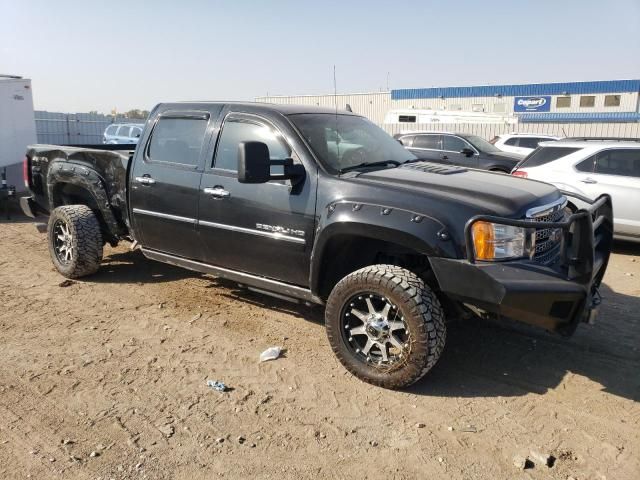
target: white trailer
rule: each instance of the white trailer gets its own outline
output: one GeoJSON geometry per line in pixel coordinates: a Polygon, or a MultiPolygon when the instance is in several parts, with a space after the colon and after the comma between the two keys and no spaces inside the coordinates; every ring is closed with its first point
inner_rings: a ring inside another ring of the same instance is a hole
{"type": "Polygon", "coordinates": [[[384,125],[409,124],[487,124],[510,125],[516,124],[518,120],[514,115],[481,112],[452,110],[416,109],[394,109],[389,111],[386,115],[384,121],[384,125]]]}
{"type": "Polygon", "coordinates": [[[16,76],[0,75],[0,174],[6,173],[6,184],[15,186],[18,191],[26,189],[22,178],[22,161],[28,145],[36,143],[36,132],[31,85],[31,80],[16,76]]]}

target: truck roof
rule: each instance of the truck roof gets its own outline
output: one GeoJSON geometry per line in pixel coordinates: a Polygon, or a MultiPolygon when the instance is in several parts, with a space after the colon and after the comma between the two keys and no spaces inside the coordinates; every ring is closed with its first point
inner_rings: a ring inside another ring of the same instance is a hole
{"type": "MultiPolygon", "coordinates": [[[[261,102],[240,102],[218,101],[188,101],[186,102],[172,102],[162,103],[157,105],[165,108],[174,106],[177,108],[198,108],[199,105],[232,105],[238,107],[245,107],[249,110],[258,112],[259,111],[271,112],[275,111],[285,115],[289,115],[307,113],[332,114],[336,114],[336,109],[334,108],[305,105],[280,104],[261,102]]],[[[341,115],[348,115],[359,116],[361,115],[338,108],[337,113],[341,115]]]]}

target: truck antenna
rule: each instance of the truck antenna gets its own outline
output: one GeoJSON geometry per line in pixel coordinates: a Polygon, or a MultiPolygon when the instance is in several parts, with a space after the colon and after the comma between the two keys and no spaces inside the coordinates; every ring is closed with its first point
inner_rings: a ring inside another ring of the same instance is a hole
{"type": "Polygon", "coordinates": [[[335,126],[336,148],[337,158],[340,159],[339,143],[338,126],[338,115],[337,92],[336,69],[335,63],[333,69],[334,98],[335,116],[335,126]]]}

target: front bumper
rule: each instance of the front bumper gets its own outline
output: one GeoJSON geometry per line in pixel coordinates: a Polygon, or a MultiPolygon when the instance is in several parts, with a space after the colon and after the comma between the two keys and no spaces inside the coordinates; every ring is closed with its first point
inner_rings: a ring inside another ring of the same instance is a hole
{"type": "MultiPolygon", "coordinates": [[[[609,258],[613,234],[613,220],[611,198],[606,194],[593,201],[579,197],[590,206],[571,215],[563,222],[535,222],[488,216],[473,217],[466,225],[467,259],[432,258],[431,263],[441,291],[452,298],[474,306],[486,312],[542,327],[566,335],[572,334],[580,322],[593,320],[600,298],[597,291],[605,272],[609,258]],[[522,227],[539,229],[560,228],[563,234],[561,258],[552,266],[545,266],[529,260],[497,262],[484,262],[474,260],[471,238],[471,225],[477,221],[486,221],[522,227]]],[[[564,192],[568,196],[576,195],[564,192]]]]}

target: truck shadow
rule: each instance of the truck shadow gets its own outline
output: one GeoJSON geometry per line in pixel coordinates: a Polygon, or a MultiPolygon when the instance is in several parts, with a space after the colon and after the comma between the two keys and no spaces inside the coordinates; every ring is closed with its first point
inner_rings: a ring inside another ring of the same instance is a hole
{"type": "Polygon", "coordinates": [[[411,393],[429,396],[481,397],[494,396],[519,396],[531,393],[543,394],[561,384],[567,375],[583,376],[601,385],[603,391],[640,402],[640,341],[640,298],[614,292],[606,285],[602,285],[603,305],[595,325],[581,324],[573,337],[564,338],[521,324],[497,324],[479,320],[473,320],[453,325],[449,328],[447,346],[438,364],[424,379],[409,389],[411,393]]]}
{"type": "MultiPolygon", "coordinates": [[[[640,314],[640,298],[615,292],[605,284],[601,288],[603,304],[595,325],[580,325],[573,337],[565,338],[514,322],[495,323],[476,319],[450,324],[446,348],[439,362],[427,376],[409,389],[410,393],[427,396],[462,397],[521,396],[531,393],[543,394],[561,384],[568,375],[581,376],[599,384],[605,392],[640,402],[640,314]]],[[[124,283],[143,283],[169,282],[189,278],[203,277],[210,281],[208,288],[220,289],[218,294],[263,308],[288,314],[318,324],[323,324],[323,310],[289,302],[240,288],[233,282],[145,259],[139,251],[114,252],[107,256],[99,273],[91,277],[91,282],[124,283]]],[[[626,246],[636,252],[636,245],[626,246]]]]}
{"type": "Polygon", "coordinates": [[[127,251],[123,252],[114,252],[104,256],[99,272],[86,279],[89,281],[99,283],[136,283],[140,284],[169,282],[189,278],[197,278],[202,276],[201,274],[178,267],[158,262],[147,260],[140,251],[127,251]]]}

